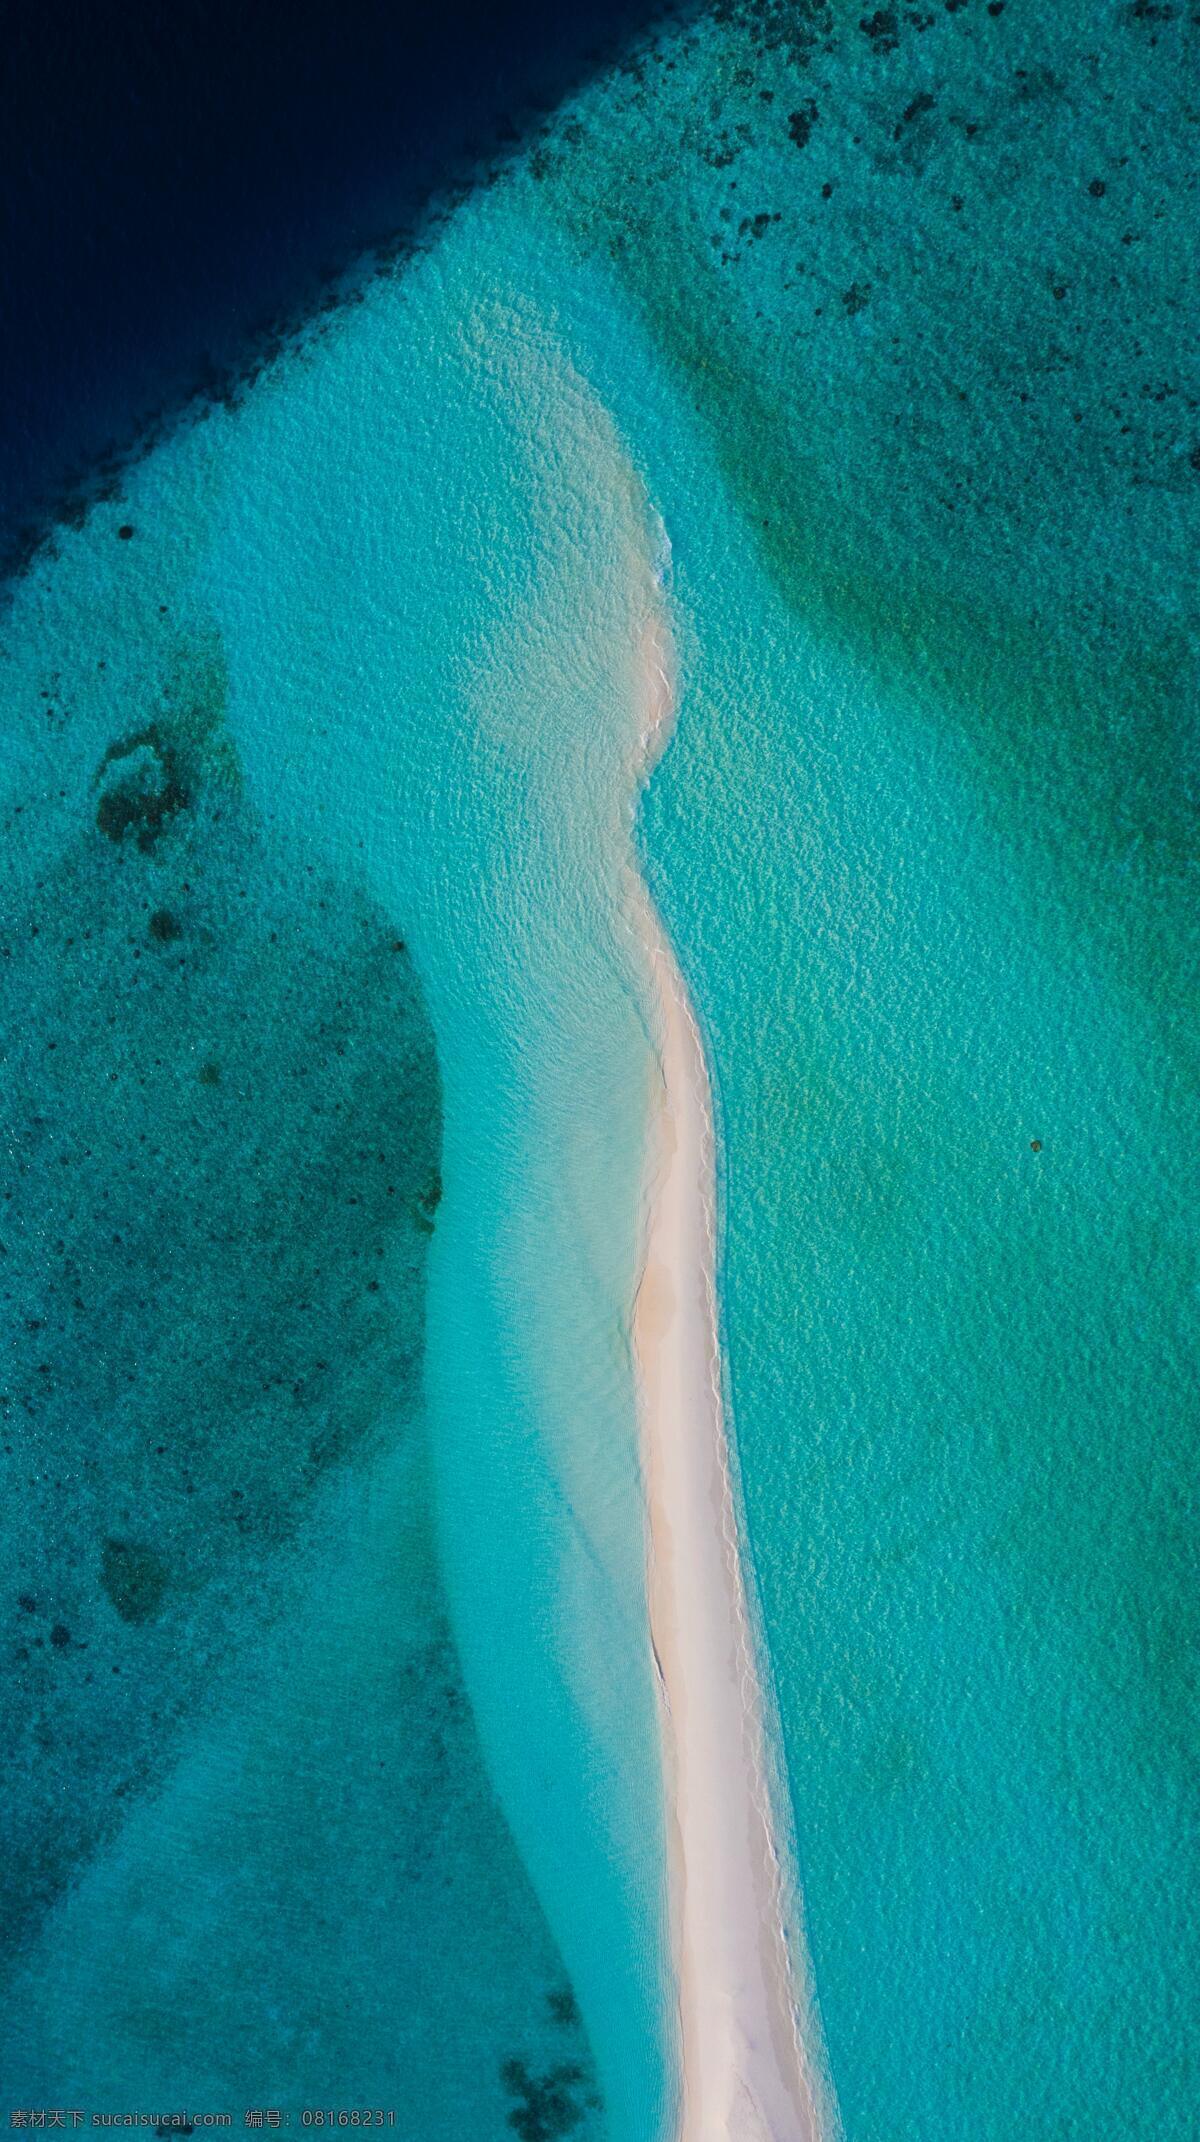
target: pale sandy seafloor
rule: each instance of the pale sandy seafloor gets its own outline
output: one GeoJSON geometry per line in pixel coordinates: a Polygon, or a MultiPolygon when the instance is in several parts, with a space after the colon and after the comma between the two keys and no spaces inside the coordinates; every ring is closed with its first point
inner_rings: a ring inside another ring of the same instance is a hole
{"type": "Polygon", "coordinates": [[[12,1145],[19,1172],[3,1285],[21,1289],[8,1538],[14,1937],[0,2069],[171,2085],[182,2046],[193,2081],[320,2091],[336,2072],[394,2089],[419,2140],[550,2128],[635,2142],[670,2131],[678,2051],[685,2136],[803,2137],[840,2118],[850,2142],[1090,2142],[1116,2118],[1129,2142],[1192,2142],[1199,2091],[1195,1646],[1196,677],[1200,395],[1194,344],[1195,24],[1179,8],[886,10],[729,1],[590,85],[539,142],[232,400],[165,442],[16,592],[3,650],[16,747],[3,763],[12,1145]],[[629,837],[628,811],[675,681],[664,608],[642,595],[648,498],[672,532],[681,720],[629,837]],[[635,1318],[647,1540],[629,1359],[641,1186],[646,1276],[635,1318]],[[658,1661],[666,1852],[643,1563],[658,1661]]]}
{"type": "MultiPolygon", "coordinates": [[[[769,1782],[762,1697],[743,1577],[725,1426],[716,1285],[716,1180],[712,1106],[702,1041],[685,985],[647,887],[631,866],[627,892],[628,921],[648,974],[657,1054],[648,1122],[644,1255],[633,1320],[648,1518],[650,1623],[658,1676],[665,1770],[672,1942],[676,1965],[681,2061],[680,2142],[818,2142],[834,2132],[835,2119],[820,2067],[814,2013],[802,2016],[799,1913],[784,1873],[769,1782]]],[[[652,618],[640,652],[646,723],[643,744],[647,774],[668,740],[675,709],[668,628],[652,618]]]]}

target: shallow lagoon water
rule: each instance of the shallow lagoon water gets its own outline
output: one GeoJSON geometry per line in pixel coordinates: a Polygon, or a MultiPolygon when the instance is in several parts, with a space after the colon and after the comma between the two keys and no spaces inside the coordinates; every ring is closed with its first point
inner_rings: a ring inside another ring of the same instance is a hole
{"type": "MultiPolygon", "coordinates": [[[[131,1638],[170,1694],[136,1809],[113,1767],[69,1840],[27,1799],[62,1870],[35,1897],[11,2004],[17,2069],[50,2080],[70,2043],[117,2083],[165,2087],[160,2020],[186,1976],[195,2087],[251,2085],[226,2032],[246,1981],[196,1940],[198,1893],[230,1919],[255,1887],[256,2034],[284,2096],[356,2062],[384,2089],[425,2048],[412,2131],[452,2135],[555,2120],[651,2137],[672,2104],[659,1797],[627,1341],[646,1048],[614,911],[636,713],[629,650],[666,529],[683,681],[679,730],[643,806],[642,854],[705,1026],[721,1124],[723,1332],[746,1524],[792,1799],[795,1856],[833,2085],[847,2137],[1048,2134],[1187,2135],[1196,2093],[1194,1508],[1195,786],[1195,390],[1187,344],[1188,24],[1144,9],[1034,23],[1016,5],[938,14],[725,8],[593,86],[504,184],[468,204],[423,256],[268,371],[243,406],[180,433],[18,589],[4,635],[19,741],[10,763],[21,909],[95,901],[125,1036],[147,958],[213,962],[212,983],[159,972],[146,1006],[197,1076],[179,1094],[249,1098],[207,1127],[173,1087],[99,1124],[113,1156],[130,1129],[228,1180],[229,1235],[245,1240],[244,1171],[274,1154],[270,1242],[330,1236],[320,1313],[363,1336],[286,1368],[320,1422],[283,1439],[300,1484],[260,1464],[250,1536],[215,1510],[262,1425],[216,1386],[199,1525],[149,1500],[144,1415],[116,1408],[104,1508],[78,1491],[79,1574],[37,1581],[30,1742],[54,1728],[64,1675],[131,1638]],[[352,1062],[363,1148],[404,1154],[405,1222],[359,1187],[334,1124],[352,1062]],[[114,1980],[98,1896],[132,1924],[163,1883],[175,1918],[114,1980]],[[279,1034],[312,1035],[323,1113],[276,1100],[279,1034]],[[333,1721],[368,1765],[373,1716],[388,1720],[374,1794],[347,1800],[333,1721]],[[332,1835],[344,1948],[306,1917],[332,1835]],[[292,934],[287,983],[267,981],[274,897],[292,934]],[[459,2005],[457,2040],[434,2061],[418,2019],[459,2005]],[[193,916],[179,892],[189,842],[210,859],[193,916]],[[311,1220],[293,1220],[298,1151],[315,1153],[311,1220]],[[416,1969],[412,1930],[430,1925],[454,1962],[416,1969]],[[373,1893],[381,1837],[395,1828],[399,1886],[373,1893]],[[253,1004],[255,1036],[228,1054],[234,1007],[253,1004]]],[[[162,1209],[132,1176],[155,1225],[120,1313],[157,1337],[172,1394],[210,1374],[195,1310],[149,1306],[162,1209]]],[[[258,1316],[276,1344],[296,1275],[268,1245],[258,1316]]],[[[97,1037],[65,1079],[68,1110],[108,1065],[97,1037]]],[[[36,1212],[59,1160],[38,1125],[36,1212]]],[[[16,1002],[52,987],[35,951],[16,1002]]]]}
{"type": "MultiPolygon", "coordinates": [[[[592,2122],[603,2097],[613,2132],[638,2133],[664,2093],[659,1794],[641,1584],[641,1522],[624,1307],[635,1255],[645,1041],[612,916],[628,824],[636,609],[650,583],[653,524],[609,421],[564,356],[501,218],[479,233],[468,217],[403,287],[382,283],[319,352],[302,352],[237,415],[210,414],[133,472],[125,499],[17,590],[7,651],[22,750],[9,764],[14,823],[36,826],[23,866],[54,856],[67,915],[114,880],[114,975],[83,973],[85,1009],[123,1063],[143,994],[171,1092],[165,1126],[142,1093],[105,1103],[106,1167],[148,1144],[168,1217],[177,1187],[210,1255],[222,1321],[212,1343],[252,1385],[258,1412],[214,1386],[192,1249],[171,1298],[164,1216],[138,1181],[139,1230],[122,1290],[140,1434],[161,1436],[183,1477],[174,1533],[145,1486],[146,1453],[76,1378],[64,1394],[101,1498],[75,1489],[78,1576],[64,1584],[56,1536],[36,1615],[65,1616],[93,1674],[117,1636],[153,1765],[131,1739],[119,1765],[97,1750],[70,1894],[37,1893],[13,2003],[13,2071],[142,2094],[183,2067],[190,2089],[412,2102],[413,2131],[459,2133],[501,2120],[592,2122]],[[196,1919],[238,1918],[252,1885],[273,1928],[251,2011],[227,1948],[196,1955],[196,1919]],[[78,1931],[142,1913],[134,1885],[180,1929],[167,1954],[123,1946],[118,1984],[78,1931]],[[187,2036],[159,2042],[185,1972],[195,2010],[187,2036]],[[307,1351],[294,1364],[279,1319],[291,1317],[307,1351]],[[459,1659],[483,1743],[464,1712],[459,1659]]],[[[76,1034],[64,1084],[93,1144],[99,1079],[76,1034]]],[[[57,987],[56,943],[35,974],[13,972],[14,1003],[57,987]]],[[[104,1346],[110,1310],[83,1303],[87,1346],[104,1346]]],[[[35,1205],[57,1155],[38,1148],[35,1205]]],[[[38,1854],[49,1820],[28,1797],[38,1854]]]]}
{"type": "Polygon", "coordinates": [[[1195,184],[1194,25],[1145,10],[877,12],[731,8],[580,115],[586,138],[549,147],[544,181],[580,242],[620,278],[692,436],[622,413],[652,467],[693,637],[683,718],[643,817],[647,866],[706,1026],[724,1132],[724,1327],[748,1527],[782,1719],[809,1942],[830,2064],[847,2135],[1089,2133],[1189,2134],[1196,2100],[1194,1509],[1195,1222],[1187,1187],[1196,1127],[1196,530],[1195,258],[1184,205],[1195,184]]]}

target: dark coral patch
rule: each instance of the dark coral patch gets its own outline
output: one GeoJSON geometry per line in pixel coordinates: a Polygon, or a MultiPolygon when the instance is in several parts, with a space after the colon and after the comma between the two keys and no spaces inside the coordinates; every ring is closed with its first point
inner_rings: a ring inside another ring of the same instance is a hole
{"type": "Polygon", "coordinates": [[[935,98],[927,92],[919,92],[904,110],[893,131],[893,138],[899,140],[905,127],[912,125],[935,108],[935,98]]]}
{"type": "Polygon", "coordinates": [[[443,1189],[440,1169],[435,1168],[427,1185],[412,1202],[411,1209],[418,1228],[425,1234],[433,1233],[435,1215],[443,1194],[443,1189]]]}
{"type": "Polygon", "coordinates": [[[788,127],[790,139],[799,148],[806,146],[810,138],[812,129],[819,117],[818,107],[813,99],[809,98],[798,108],[789,114],[788,127]]]}
{"type": "Polygon", "coordinates": [[[167,1584],[168,1572],[163,1558],[150,1547],[110,1538],[104,1542],[101,1565],[101,1582],[111,1602],[122,1619],[133,1624],[141,1624],[152,1620],[160,1609],[167,1584]]]}
{"type": "Polygon", "coordinates": [[[501,2078],[507,2090],[519,2101],[508,2114],[508,2122],[523,2142],[552,2142],[576,2128],[585,2116],[577,2093],[587,2079],[586,2072],[578,2063],[563,2063],[551,2069],[541,2078],[535,2077],[522,2060],[513,2059],[503,2063],[501,2078]]]}
{"type": "Polygon", "coordinates": [[[96,776],[100,780],[111,766],[120,764],[127,768],[122,778],[101,794],[95,817],[99,830],[116,845],[132,835],[143,854],[152,851],[173,818],[187,807],[191,797],[183,779],[177,752],[155,723],[108,747],[96,776]]]}
{"type": "Polygon", "coordinates": [[[887,54],[895,50],[898,43],[898,23],[896,15],[888,10],[879,9],[872,16],[860,18],[859,29],[870,41],[877,52],[887,54]]]}

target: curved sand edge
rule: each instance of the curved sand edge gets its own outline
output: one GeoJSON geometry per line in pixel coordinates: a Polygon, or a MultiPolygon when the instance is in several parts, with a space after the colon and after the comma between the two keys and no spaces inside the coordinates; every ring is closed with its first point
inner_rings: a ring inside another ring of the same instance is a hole
{"type": "MultiPolygon", "coordinates": [[[[633,1337],[647,1506],[650,1622],[658,1678],[666,1789],[671,1927],[678,1986],[681,2078],[677,2142],[826,2142],[837,2123],[826,2114],[816,2066],[804,2050],[786,1930],[787,1901],[770,1804],[763,1709],[740,1559],[723,1408],[715,1281],[715,1143],[709,1081],[698,1025],[660,920],[640,872],[629,868],[627,916],[649,970],[655,1006],[658,1062],[649,1133],[643,1266],[634,1305],[633,1337]]],[[[668,739],[674,711],[670,645],[662,622],[651,618],[640,649],[644,692],[643,781],[668,739]]]]}

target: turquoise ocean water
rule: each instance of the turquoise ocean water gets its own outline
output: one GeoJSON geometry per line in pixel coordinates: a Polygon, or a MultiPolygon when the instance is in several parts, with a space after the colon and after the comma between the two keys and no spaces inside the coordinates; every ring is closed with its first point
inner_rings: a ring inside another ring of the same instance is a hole
{"type": "Polygon", "coordinates": [[[40,1067],[38,1031],[17,1097],[34,1205],[17,1246],[46,1295],[19,1404],[40,1422],[40,1354],[71,1347],[73,1315],[106,1353],[109,1317],[70,1303],[39,1212],[60,1146],[115,1175],[112,1244],[92,1246],[134,1331],[107,1379],[56,1356],[46,1372],[76,1421],[70,1546],[40,1533],[16,1630],[39,1635],[30,1770],[64,1742],[92,1753],[59,1835],[29,1791],[29,1921],[2,2065],[30,2092],[126,2098],[396,2104],[406,2133],[555,2132],[606,2115],[612,2133],[653,2130],[665,2092],[658,1775],[641,1578],[643,1544],[624,1310],[634,1269],[647,1047],[614,919],[637,720],[632,658],[659,540],[630,462],[553,326],[570,260],[524,263],[519,223],[465,212],[434,254],[281,369],[237,416],[208,416],[134,471],[126,500],[20,589],[10,619],[12,865],[31,915],[13,992],[77,990],[133,1094],[119,1108],[65,1033],[59,1088],[40,1067]],[[154,1764],[131,1733],[115,1778],[102,1744],[112,1694],[95,1669],[127,1681],[154,1764]],[[164,1291],[177,1194],[206,1248],[164,1291]],[[105,885],[112,948],[101,976],[77,907],[105,885]],[[250,1316],[258,1343],[245,1393],[238,1372],[250,1316]],[[156,1358],[138,1359],[138,1320],[154,1318],[156,1358]],[[132,1275],[123,1267],[134,1198],[139,1231],[132,1275]],[[110,1381],[134,1390],[109,1426],[110,1381]],[[150,1788],[123,1822],[113,1796],[150,1788]],[[225,1143],[199,1145],[216,1106],[225,1143]],[[297,1361],[270,1319],[293,1319],[297,1361]],[[256,940],[238,965],[230,932],[256,940]]]}
{"type": "Polygon", "coordinates": [[[638,839],[707,1035],[721,1132],[723,1326],[732,1420],[825,2049],[848,2142],[1196,2133],[1195,1232],[1195,602],[1200,399],[1188,335],[1194,26],[1160,9],[1043,17],[968,4],[934,13],[728,6],[673,32],[585,91],[537,145],[269,369],[236,407],[201,413],[13,588],[3,631],[10,1436],[10,1928],[0,2072],[24,2102],[392,2103],[412,2137],[667,2132],[674,2093],[661,1808],[626,1317],[635,1265],[647,1046],[617,910],[638,716],[632,648],[668,554],[682,682],[679,730],[643,804],[638,839]]]}

